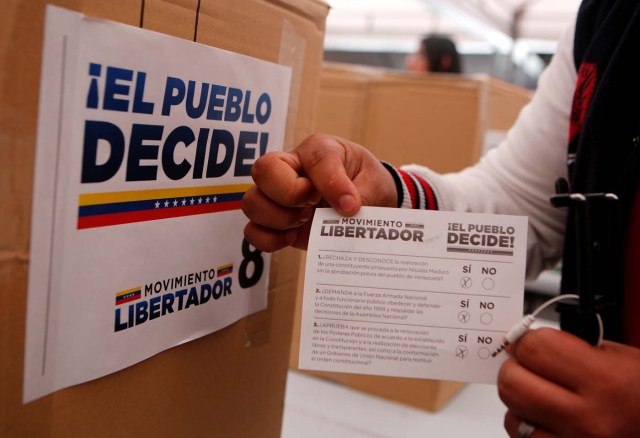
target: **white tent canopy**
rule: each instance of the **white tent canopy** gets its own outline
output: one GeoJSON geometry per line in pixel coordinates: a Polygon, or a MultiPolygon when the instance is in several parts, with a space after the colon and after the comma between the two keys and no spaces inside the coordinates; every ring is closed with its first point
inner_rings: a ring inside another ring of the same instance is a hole
{"type": "Polygon", "coordinates": [[[374,51],[392,51],[407,52],[415,49],[421,36],[431,32],[442,33],[452,36],[462,53],[508,53],[526,45],[528,52],[554,53],[556,41],[563,31],[574,19],[581,0],[328,0],[332,8],[327,22],[326,47],[333,50],[374,51]]]}

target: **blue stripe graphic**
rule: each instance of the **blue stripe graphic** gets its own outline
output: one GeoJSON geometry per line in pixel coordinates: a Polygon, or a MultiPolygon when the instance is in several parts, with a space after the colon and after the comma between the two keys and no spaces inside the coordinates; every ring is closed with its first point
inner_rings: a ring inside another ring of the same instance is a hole
{"type": "Polygon", "coordinates": [[[244,194],[242,191],[237,193],[221,194],[216,194],[194,197],[184,197],[160,199],[154,200],[134,201],[117,203],[80,206],[78,216],[83,217],[92,216],[115,213],[121,213],[168,208],[172,208],[203,205],[213,205],[228,202],[241,200],[244,194]],[[205,198],[210,197],[210,202],[206,203],[205,198]],[[198,198],[202,198],[202,203],[198,204],[198,198]],[[194,204],[189,203],[192,198],[195,200],[194,204]],[[184,206],[181,200],[186,200],[184,206]],[[177,205],[174,205],[174,201],[177,201],[177,205]],[[216,199],[215,203],[213,200],[214,196],[216,199]]]}

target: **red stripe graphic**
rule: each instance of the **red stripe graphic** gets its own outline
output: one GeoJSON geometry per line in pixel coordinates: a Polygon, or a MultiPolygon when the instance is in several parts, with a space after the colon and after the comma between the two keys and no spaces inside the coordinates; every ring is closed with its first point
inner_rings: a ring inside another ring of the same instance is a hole
{"type": "Polygon", "coordinates": [[[232,273],[233,272],[233,268],[228,268],[218,271],[217,276],[218,277],[224,276],[232,273]]]}
{"type": "Polygon", "coordinates": [[[137,292],[137,293],[126,298],[122,299],[120,299],[116,298],[115,304],[118,305],[122,304],[142,298],[141,297],[141,292],[137,292]]]}
{"type": "Polygon", "coordinates": [[[197,205],[180,207],[156,209],[136,212],[115,213],[97,216],[87,216],[78,218],[77,229],[83,229],[100,227],[155,220],[202,214],[240,209],[242,201],[238,200],[216,204],[197,205]]]}

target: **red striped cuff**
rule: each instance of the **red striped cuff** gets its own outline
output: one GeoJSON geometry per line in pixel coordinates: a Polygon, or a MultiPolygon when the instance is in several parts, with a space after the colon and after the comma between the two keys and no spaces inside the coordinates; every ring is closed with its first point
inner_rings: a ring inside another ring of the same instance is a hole
{"type": "Polygon", "coordinates": [[[432,186],[423,178],[413,173],[402,170],[393,166],[385,162],[381,162],[384,166],[391,174],[394,180],[396,187],[398,202],[398,207],[406,208],[432,210],[438,210],[438,202],[436,194],[432,186]]]}

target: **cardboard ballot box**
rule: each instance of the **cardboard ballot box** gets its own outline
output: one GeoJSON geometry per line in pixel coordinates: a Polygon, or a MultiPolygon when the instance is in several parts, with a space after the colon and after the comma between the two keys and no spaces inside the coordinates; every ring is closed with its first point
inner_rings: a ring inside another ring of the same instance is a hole
{"type": "MultiPolygon", "coordinates": [[[[46,2],[42,0],[10,0],[4,2],[0,16],[0,92],[2,104],[0,117],[0,300],[0,437],[161,436],[279,437],[280,432],[300,255],[295,250],[283,251],[272,258],[267,310],[249,316],[219,331],[165,351],[126,369],[89,382],[59,391],[26,404],[22,400],[30,230],[44,17],[46,2]]],[[[324,29],[328,6],[320,0],[58,0],[51,3],[95,17],[116,21],[293,67],[284,147],[290,148],[312,131],[313,105],[321,64],[324,29]]]]}
{"type": "MultiPolygon", "coordinates": [[[[530,92],[519,87],[485,76],[441,75],[419,75],[362,66],[326,63],[323,68],[317,102],[315,131],[340,136],[365,146],[379,158],[397,165],[416,163],[424,164],[439,172],[457,171],[476,162],[482,155],[486,133],[500,134],[514,123],[520,110],[529,100],[530,92]]],[[[332,380],[371,394],[430,411],[438,410],[463,387],[463,383],[443,381],[311,371],[304,371],[310,374],[332,380]]],[[[302,282],[301,281],[292,344],[291,367],[298,370],[302,282]]]]}

